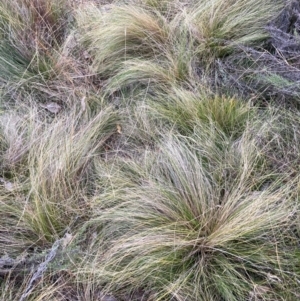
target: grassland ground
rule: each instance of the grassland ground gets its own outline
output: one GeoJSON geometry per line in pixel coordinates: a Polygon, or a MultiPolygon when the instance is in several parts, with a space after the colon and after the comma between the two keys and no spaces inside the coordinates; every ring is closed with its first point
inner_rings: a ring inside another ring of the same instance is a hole
{"type": "Polygon", "coordinates": [[[1,301],[280,301],[297,301],[300,297],[300,104],[300,2],[279,0],[188,0],[137,0],[119,1],[83,0],[0,0],[0,297],[1,301]]]}

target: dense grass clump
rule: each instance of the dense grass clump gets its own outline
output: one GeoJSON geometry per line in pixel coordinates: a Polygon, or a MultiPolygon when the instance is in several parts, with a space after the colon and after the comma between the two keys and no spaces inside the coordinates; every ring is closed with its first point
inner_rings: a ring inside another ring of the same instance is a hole
{"type": "Polygon", "coordinates": [[[66,3],[60,0],[54,1],[42,0],[40,1],[17,1],[13,3],[10,1],[3,1],[0,5],[0,19],[1,35],[2,39],[0,47],[1,55],[1,76],[8,83],[14,82],[17,86],[24,82],[39,84],[46,78],[51,78],[54,72],[55,58],[55,53],[62,43],[65,33],[65,20],[67,9],[66,3]]]}
{"type": "MultiPolygon", "coordinates": [[[[244,300],[254,293],[257,287],[263,287],[262,296],[271,300],[279,293],[289,276],[283,271],[291,269],[290,264],[293,259],[285,253],[286,245],[284,239],[288,232],[291,217],[294,213],[295,205],[287,194],[288,186],[277,189],[271,185],[268,189],[258,190],[255,181],[259,182],[261,175],[255,178],[253,171],[254,166],[258,165],[259,157],[249,145],[243,145],[246,141],[230,147],[226,154],[228,164],[235,159],[242,165],[235,167],[235,179],[221,183],[216,181],[217,173],[223,173],[230,169],[220,158],[215,167],[219,169],[212,174],[205,160],[205,147],[197,145],[197,135],[192,142],[180,138],[173,140],[166,137],[157,152],[148,154],[140,164],[129,161],[115,163],[116,169],[103,176],[106,181],[105,188],[93,204],[94,218],[91,224],[99,224],[99,237],[93,251],[95,258],[88,269],[85,262],[84,274],[93,269],[97,280],[107,291],[121,294],[129,290],[132,294],[138,289],[158,300],[168,300],[172,297],[176,300],[182,300],[187,297],[191,300],[244,300]],[[268,276],[278,280],[277,289],[271,288],[268,276]],[[240,150],[248,146],[248,154],[240,150]],[[274,248],[274,242],[279,249],[274,248]]],[[[102,174],[99,182],[104,183],[102,174]]]]}
{"type": "Polygon", "coordinates": [[[43,300],[120,301],[297,301],[300,297],[300,225],[299,178],[300,164],[299,62],[300,6],[297,1],[212,0],[196,1],[166,0],[88,0],[84,1],[68,0],[2,0],[0,6],[0,300],[11,301],[43,300]]]}

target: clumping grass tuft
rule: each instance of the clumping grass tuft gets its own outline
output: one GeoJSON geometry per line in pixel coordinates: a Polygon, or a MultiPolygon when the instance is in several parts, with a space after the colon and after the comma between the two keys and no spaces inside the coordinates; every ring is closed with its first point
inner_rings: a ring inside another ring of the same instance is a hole
{"type": "Polygon", "coordinates": [[[66,6],[62,0],[48,1],[50,0],[30,1],[18,1],[12,3],[9,1],[3,1],[0,6],[0,26],[2,34],[1,52],[11,51],[10,60],[7,61],[2,58],[2,62],[4,74],[9,77],[13,75],[9,71],[9,66],[13,67],[17,63],[22,64],[23,70],[20,74],[15,74],[21,78],[28,71],[32,71],[35,75],[42,74],[48,77],[51,70],[51,65],[54,58],[55,49],[57,49],[62,41],[65,33],[65,20],[66,6]]]}
{"type": "Polygon", "coordinates": [[[77,18],[80,27],[83,31],[83,41],[93,53],[94,68],[105,77],[109,76],[115,73],[123,62],[140,56],[144,58],[150,58],[160,55],[168,41],[169,34],[165,18],[157,12],[151,12],[131,5],[129,6],[112,6],[108,11],[99,9],[93,6],[87,7],[86,11],[79,11],[77,18]]]}
{"type": "Polygon", "coordinates": [[[192,34],[198,42],[197,50],[200,56],[209,60],[214,57],[221,57],[228,54],[233,51],[236,46],[241,45],[251,45],[259,43],[268,36],[266,29],[264,28],[271,19],[278,14],[283,7],[284,2],[279,0],[276,4],[272,1],[264,1],[263,4],[254,0],[250,1],[240,0],[236,1],[228,0],[214,0],[212,1],[196,1],[194,6],[192,6],[188,14],[186,14],[186,23],[192,34]]]}
{"type": "MultiPolygon", "coordinates": [[[[10,116],[8,121],[16,120],[14,129],[11,121],[9,129],[3,124],[3,140],[7,142],[3,147],[2,158],[6,160],[2,163],[4,173],[2,177],[2,186],[3,199],[0,206],[4,215],[10,213],[9,218],[15,236],[30,236],[42,242],[51,242],[61,235],[75,220],[88,215],[88,208],[85,202],[91,186],[88,182],[87,170],[91,159],[99,152],[103,151],[105,143],[116,131],[116,126],[119,117],[108,107],[86,121],[81,112],[76,111],[63,113],[49,123],[41,123],[37,116],[38,112],[30,111],[28,117],[10,116]]],[[[13,246],[3,242],[1,249],[11,253],[13,246]]],[[[12,234],[2,227],[4,237],[12,234]]],[[[25,246],[28,243],[24,239],[25,246]]]]}
{"type": "Polygon", "coordinates": [[[82,35],[81,41],[85,44],[92,57],[92,66],[94,71],[98,73],[101,79],[108,80],[108,91],[111,91],[111,84],[113,87],[113,92],[123,87],[153,84],[157,85],[159,83],[169,85],[175,82],[193,84],[197,73],[195,69],[195,63],[193,43],[193,39],[186,29],[180,27],[182,19],[180,13],[175,14],[171,20],[159,12],[148,6],[141,8],[137,8],[135,4],[120,6],[113,6],[106,10],[97,9],[93,6],[87,7],[85,11],[78,12],[77,18],[82,35]]]}
{"type": "Polygon", "coordinates": [[[156,301],[299,301],[300,263],[299,241],[300,237],[299,167],[300,135],[299,94],[299,37],[300,7],[295,1],[213,0],[194,1],[170,0],[31,0],[1,0],[0,8],[0,299],[10,301],[49,300],[156,301]]]}
{"type": "MultiPolygon", "coordinates": [[[[291,263],[284,251],[284,229],[288,230],[290,219],[293,214],[294,204],[287,194],[290,186],[274,189],[256,190],[251,179],[251,169],[257,159],[257,155],[253,153],[251,158],[232,182],[219,185],[212,177],[201,158],[201,145],[192,147],[185,139],[170,139],[166,137],[158,151],[145,156],[144,160],[139,164],[129,161],[121,161],[109,174],[101,173],[107,178],[104,190],[94,202],[94,220],[90,223],[99,225],[98,239],[93,249],[94,260],[83,268],[83,273],[95,273],[98,283],[105,286],[103,290],[123,295],[125,290],[134,293],[137,289],[157,300],[183,300],[187,298],[191,300],[246,300],[258,287],[265,288],[261,293],[265,300],[271,300],[280,293],[280,287],[286,284],[286,270],[291,263]],[[274,279],[277,289],[270,284],[270,276],[274,279]]],[[[247,154],[239,152],[240,160],[249,160],[243,157],[247,154]]],[[[104,183],[101,175],[100,182],[104,183]]]]}
{"type": "MultiPolygon", "coordinates": [[[[49,98],[61,104],[76,100],[84,88],[82,82],[86,82],[90,77],[89,73],[82,63],[82,58],[79,58],[80,47],[76,41],[71,2],[66,0],[40,0],[28,1],[18,0],[13,2],[9,1],[2,1],[0,5],[0,32],[1,37],[0,48],[0,87],[6,100],[12,102],[28,102],[29,98],[41,103],[49,102],[49,98]]],[[[92,83],[88,93],[93,93],[92,83]]]]}
{"type": "Polygon", "coordinates": [[[244,130],[250,117],[255,115],[255,108],[251,108],[250,104],[246,104],[241,100],[239,100],[234,97],[228,97],[224,95],[218,95],[205,91],[204,88],[197,91],[191,91],[184,89],[178,89],[177,87],[173,87],[172,92],[168,95],[161,94],[161,95],[150,100],[150,111],[154,111],[157,116],[173,126],[177,127],[184,134],[191,134],[197,127],[201,128],[203,124],[207,124],[209,126],[215,127],[226,135],[233,138],[237,138],[244,130]]]}

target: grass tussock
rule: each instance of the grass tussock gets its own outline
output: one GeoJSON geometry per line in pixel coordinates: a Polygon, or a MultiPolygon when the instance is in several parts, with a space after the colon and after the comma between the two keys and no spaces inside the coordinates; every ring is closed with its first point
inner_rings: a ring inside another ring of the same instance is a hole
{"type": "MultiPolygon", "coordinates": [[[[229,152],[227,160],[238,159],[244,165],[235,168],[236,174],[234,181],[219,184],[212,176],[201,157],[201,146],[191,148],[190,142],[166,138],[157,153],[151,153],[139,164],[130,161],[120,162],[118,167],[105,176],[107,180],[104,192],[95,199],[93,224],[98,224],[100,230],[98,240],[93,251],[95,258],[91,263],[92,267],[85,266],[83,273],[93,270],[100,285],[104,285],[104,290],[121,294],[129,290],[132,294],[138,289],[158,300],[167,300],[171,298],[182,300],[187,297],[191,300],[206,300],[212,297],[216,300],[245,300],[258,285],[264,287],[266,294],[273,297],[280,293],[268,285],[270,276],[280,280],[279,288],[285,281],[285,270],[289,269],[290,259],[286,259],[283,228],[287,230],[295,206],[287,194],[288,186],[277,190],[270,188],[262,191],[256,190],[251,176],[253,167],[258,159],[258,155],[235,151],[236,145],[229,152]],[[282,255],[274,249],[274,242],[282,251],[282,255]]],[[[220,173],[226,169],[219,168],[220,173]]]]}
{"type": "Polygon", "coordinates": [[[197,73],[192,68],[194,62],[193,55],[194,49],[192,48],[193,40],[189,38],[188,33],[185,29],[179,28],[180,20],[180,16],[174,16],[173,20],[170,20],[158,11],[153,9],[148,6],[139,8],[132,4],[123,7],[113,6],[108,10],[95,9],[95,7],[87,7],[86,11],[78,13],[77,18],[80,28],[82,28],[82,42],[86,45],[92,56],[92,67],[104,81],[108,80],[108,92],[112,84],[115,91],[124,87],[146,85],[153,84],[157,87],[163,85],[168,86],[174,82],[191,83],[195,81],[191,75],[197,73]]]}
{"type": "Polygon", "coordinates": [[[229,0],[227,1],[216,0],[210,1],[196,2],[195,6],[191,9],[190,14],[186,14],[186,22],[195,38],[199,42],[198,51],[201,55],[203,52],[204,57],[209,57],[213,54],[218,57],[226,55],[233,51],[236,46],[241,45],[249,45],[256,44],[263,40],[268,36],[267,32],[264,28],[266,21],[272,19],[283,7],[283,2],[279,1],[276,4],[272,1],[266,1],[262,4],[256,1],[243,1],[245,0],[233,1],[229,0]]]}
{"type": "Polygon", "coordinates": [[[254,117],[255,113],[255,109],[241,101],[232,97],[227,97],[224,95],[219,96],[209,92],[200,90],[199,92],[186,90],[183,89],[173,88],[171,96],[162,94],[159,98],[157,96],[151,101],[149,107],[151,112],[153,109],[155,115],[164,120],[171,126],[176,127],[184,134],[191,134],[198,127],[202,128],[205,124],[209,127],[215,127],[226,135],[231,136],[236,138],[240,133],[242,133],[251,115],[254,117]]]}
{"type": "Polygon", "coordinates": [[[236,50],[239,46],[254,45],[266,39],[268,35],[264,27],[269,19],[276,15],[283,6],[283,3],[264,2],[263,6],[256,2],[242,1],[201,1],[177,8],[177,13],[173,14],[170,7],[170,16],[162,15],[159,9],[153,9],[153,5],[138,7],[132,3],[128,5],[113,5],[106,9],[88,5],[85,11],[78,11],[77,20],[82,31],[82,41],[88,48],[92,56],[92,67],[104,80],[115,76],[120,87],[131,78],[130,83],[135,79],[135,85],[140,84],[140,79],[150,82],[162,77],[157,74],[158,68],[154,67],[158,63],[167,73],[172,75],[177,82],[194,84],[199,74],[199,68],[207,69],[217,59],[228,55],[236,50]],[[136,62],[136,58],[142,58],[141,62],[136,62]]]}
{"type": "Polygon", "coordinates": [[[118,65],[117,61],[122,62],[140,56],[147,58],[159,55],[168,39],[168,30],[164,23],[164,18],[157,13],[155,14],[143,9],[141,9],[132,5],[123,7],[113,6],[108,11],[97,9],[93,6],[87,8],[87,11],[81,12],[78,15],[79,26],[84,30],[84,40],[95,53],[94,62],[96,70],[104,74],[114,72],[118,65]],[[89,18],[85,18],[88,14],[89,18]]]}
{"type": "MultiPolygon", "coordinates": [[[[32,236],[41,241],[50,242],[58,238],[75,219],[88,215],[88,206],[85,202],[93,186],[88,181],[87,171],[90,161],[97,153],[101,153],[107,140],[116,132],[116,125],[118,121],[117,115],[108,107],[93,117],[87,120],[78,112],[67,113],[49,123],[41,123],[34,114],[25,118],[18,116],[9,116],[10,120],[19,118],[13,130],[11,122],[9,130],[4,127],[3,134],[3,140],[7,142],[3,147],[3,163],[2,190],[4,194],[1,202],[3,214],[9,214],[15,229],[15,236],[26,235],[32,236]],[[16,198],[18,202],[14,203],[16,198]]],[[[12,246],[5,243],[2,247],[3,252],[11,250],[12,246]]],[[[3,236],[10,235],[9,231],[5,230],[3,236]]],[[[23,243],[27,245],[26,239],[23,243]]]]}
{"type": "MultiPolygon", "coordinates": [[[[62,0],[53,1],[43,0],[41,1],[19,1],[12,3],[9,1],[2,2],[0,9],[0,20],[2,36],[1,52],[13,52],[14,56],[10,55],[11,60],[17,60],[24,69],[19,76],[31,70],[36,74],[40,73],[49,76],[50,68],[55,53],[53,50],[58,48],[63,39],[65,32],[65,21],[66,7],[62,0]]],[[[4,74],[9,78],[11,75],[9,66],[13,67],[14,64],[2,58],[3,71],[8,70],[4,74]]]]}
{"type": "Polygon", "coordinates": [[[300,130],[299,99],[299,20],[300,6],[297,1],[251,1],[237,0],[183,1],[179,0],[81,1],[70,0],[12,1],[3,0],[0,4],[0,293],[0,300],[19,301],[35,300],[170,301],[299,301],[300,264],[299,171],[300,130]]]}
{"type": "Polygon", "coordinates": [[[49,102],[49,99],[59,104],[67,104],[76,102],[78,98],[96,94],[91,80],[92,74],[84,64],[86,60],[82,55],[84,51],[77,42],[74,27],[74,19],[72,11],[73,2],[62,0],[54,0],[28,1],[18,0],[13,3],[9,1],[2,1],[0,5],[0,29],[1,33],[0,54],[1,68],[0,85],[3,96],[7,101],[14,103],[18,100],[29,103],[28,99],[35,99],[36,102],[43,103],[49,102]],[[86,82],[90,83],[89,93],[84,93],[86,82]]]}

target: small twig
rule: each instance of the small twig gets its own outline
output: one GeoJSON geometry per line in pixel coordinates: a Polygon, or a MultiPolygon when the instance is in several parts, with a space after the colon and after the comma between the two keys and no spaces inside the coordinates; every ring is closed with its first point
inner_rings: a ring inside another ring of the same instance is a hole
{"type": "Polygon", "coordinates": [[[28,285],[25,291],[22,295],[19,301],[25,301],[26,299],[32,291],[34,287],[35,281],[41,278],[43,274],[46,270],[49,263],[55,258],[57,251],[61,244],[63,240],[64,239],[59,239],[61,240],[57,240],[53,245],[48,254],[43,262],[39,264],[36,270],[32,276],[28,285]]]}

